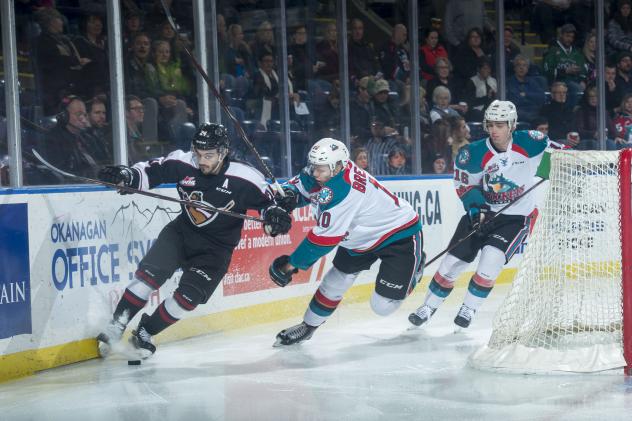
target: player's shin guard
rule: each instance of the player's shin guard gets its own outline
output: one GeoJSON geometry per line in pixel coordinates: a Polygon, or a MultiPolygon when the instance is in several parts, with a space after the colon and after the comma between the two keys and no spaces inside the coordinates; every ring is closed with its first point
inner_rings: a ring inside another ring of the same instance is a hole
{"type": "Polygon", "coordinates": [[[318,326],[325,322],[329,316],[333,313],[341,301],[344,294],[351,286],[358,274],[347,274],[340,271],[333,266],[325,276],[320,286],[314,295],[304,315],[304,322],[311,326],[318,326]]]}
{"type": "Polygon", "coordinates": [[[471,279],[468,285],[468,289],[461,308],[454,321],[457,325],[465,328],[469,326],[475,313],[480,307],[491,291],[498,276],[502,268],[506,261],[504,253],[495,247],[487,246],[482,250],[477,271],[471,279]]]}
{"type": "Polygon", "coordinates": [[[400,307],[404,300],[396,300],[387,298],[382,296],[378,294],[374,291],[371,296],[370,301],[370,305],[374,313],[380,316],[387,316],[391,314],[395,311],[400,307]]]}
{"type": "Polygon", "coordinates": [[[161,332],[181,319],[188,311],[192,311],[196,306],[191,303],[183,297],[181,293],[175,291],[173,295],[164,300],[158,307],[153,314],[139,324],[139,329],[141,325],[144,327],[148,334],[153,336],[161,332]]]}
{"type": "Polygon", "coordinates": [[[139,270],[135,274],[136,278],[126,289],[113,314],[113,320],[123,321],[123,315],[126,315],[125,325],[145,306],[152,292],[159,288],[159,287],[155,280],[149,278],[148,275],[139,270]]]}

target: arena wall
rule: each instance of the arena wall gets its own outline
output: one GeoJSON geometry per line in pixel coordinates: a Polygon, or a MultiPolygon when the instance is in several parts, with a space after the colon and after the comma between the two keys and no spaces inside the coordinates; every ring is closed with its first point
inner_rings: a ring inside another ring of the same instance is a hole
{"type": "MultiPolygon", "coordinates": [[[[98,357],[95,336],[107,322],[120,296],[132,278],[136,265],[156,238],[162,227],[180,213],[179,204],[135,195],[119,195],[103,188],[82,186],[44,189],[0,190],[0,338],[0,381],[24,376],[41,370],[98,357]]],[[[318,261],[309,271],[299,273],[288,287],[280,288],[271,282],[267,273],[270,262],[279,254],[289,254],[315,223],[307,208],[294,210],[294,224],[290,234],[273,239],[264,235],[260,224],[246,221],[240,243],[234,255],[230,270],[209,303],[199,307],[186,319],[156,337],[157,343],[293,317],[299,320],[321,277],[331,264],[332,253],[318,261]]],[[[385,186],[411,203],[421,216],[424,227],[424,249],[429,259],[445,248],[463,211],[448,177],[403,177],[382,181],[385,186]]],[[[366,301],[373,288],[377,266],[362,274],[342,303],[366,301]]],[[[179,272],[151,297],[149,312],[175,289],[179,272]]],[[[424,279],[411,299],[421,301],[430,277],[438,267],[436,263],[426,269],[424,279]]],[[[499,282],[509,282],[520,259],[519,254],[503,273],[499,282]]],[[[174,188],[161,188],[158,193],[175,196],[174,188]]],[[[461,283],[470,277],[464,274],[461,283]]]]}

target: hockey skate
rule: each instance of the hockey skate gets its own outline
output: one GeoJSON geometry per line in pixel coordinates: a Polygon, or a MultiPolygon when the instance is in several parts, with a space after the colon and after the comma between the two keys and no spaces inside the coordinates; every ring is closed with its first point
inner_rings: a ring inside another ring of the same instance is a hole
{"type": "Polygon", "coordinates": [[[98,350],[101,357],[105,358],[111,354],[113,346],[117,344],[121,339],[126,327],[125,319],[128,319],[124,316],[117,319],[112,319],[103,332],[99,333],[97,337],[98,345],[98,350]]]}
{"type": "Polygon", "coordinates": [[[154,354],[156,350],[155,346],[152,342],[152,337],[147,331],[144,326],[144,324],[149,318],[148,314],[143,314],[143,315],[136,330],[133,330],[130,338],[129,342],[135,349],[138,353],[139,358],[144,359],[148,358],[154,354]]]}
{"type": "Polygon", "coordinates": [[[415,312],[409,315],[408,319],[414,326],[418,327],[425,323],[430,319],[437,309],[424,304],[418,308],[415,312]]]}
{"type": "Polygon", "coordinates": [[[463,304],[460,309],[454,321],[454,322],[458,327],[456,331],[460,331],[460,328],[468,328],[474,315],[476,310],[469,307],[463,304]]]}
{"type": "Polygon", "coordinates": [[[313,326],[307,325],[304,321],[299,324],[283,330],[277,334],[275,344],[273,345],[274,347],[291,345],[299,343],[310,339],[318,326],[313,326]]]}

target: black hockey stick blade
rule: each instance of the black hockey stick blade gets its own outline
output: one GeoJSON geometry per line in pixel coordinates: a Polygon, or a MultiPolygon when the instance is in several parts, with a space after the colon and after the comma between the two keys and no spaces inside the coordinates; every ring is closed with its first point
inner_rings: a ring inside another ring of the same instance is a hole
{"type": "MultiPolygon", "coordinates": [[[[205,81],[209,88],[220,104],[223,110],[231,120],[238,134],[254,155],[262,169],[265,176],[271,180],[274,190],[285,198],[285,193],[274,176],[271,171],[263,160],[253,144],[252,144],[238,120],[230,110],[223,97],[213,83],[205,70],[187,47],[183,44],[183,49],[188,56],[192,64],[205,81]]],[[[161,0],[161,4],[168,22],[169,22],[177,37],[180,37],[176,23],[171,13],[164,0],[161,0]]]]}
{"type": "Polygon", "coordinates": [[[42,164],[52,171],[69,178],[85,182],[86,183],[101,185],[131,193],[138,194],[154,198],[178,203],[182,205],[217,213],[245,220],[251,220],[260,222],[264,222],[263,219],[222,209],[217,208],[207,204],[193,201],[180,199],[152,192],[137,189],[132,187],[121,185],[77,175],[64,171],[54,166],[48,162],[34,149],[30,151],[42,164]]]}
{"type": "MultiPolygon", "coordinates": [[[[489,221],[485,222],[485,224],[491,223],[493,221],[507,209],[513,205],[528,194],[537,187],[548,179],[543,178],[527,190],[521,195],[511,202],[507,204],[496,213],[489,221]]],[[[455,248],[480,230],[481,226],[480,225],[477,229],[473,230],[464,237],[455,243],[451,245],[445,249],[425,264],[426,267],[433,263],[442,256],[455,248]]]]}

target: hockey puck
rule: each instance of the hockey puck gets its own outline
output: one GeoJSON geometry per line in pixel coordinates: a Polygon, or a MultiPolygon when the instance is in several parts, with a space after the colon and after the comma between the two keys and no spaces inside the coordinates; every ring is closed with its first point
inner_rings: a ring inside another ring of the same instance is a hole
{"type": "Polygon", "coordinates": [[[128,365],[141,365],[141,361],[139,360],[129,360],[128,363],[128,365]]]}

